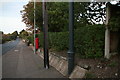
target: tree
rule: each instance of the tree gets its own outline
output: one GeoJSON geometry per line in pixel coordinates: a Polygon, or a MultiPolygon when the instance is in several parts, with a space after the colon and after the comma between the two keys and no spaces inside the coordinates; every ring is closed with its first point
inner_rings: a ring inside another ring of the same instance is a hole
{"type": "Polygon", "coordinates": [[[29,29],[30,30],[34,28],[34,11],[35,9],[35,15],[36,15],[35,19],[36,23],[36,27],[39,27],[42,31],[42,6],[41,2],[36,2],[36,8],[34,9],[34,3],[33,2],[29,2],[28,4],[23,6],[24,10],[22,10],[20,11],[23,19],[22,21],[26,24],[29,29]]]}
{"type": "Polygon", "coordinates": [[[26,39],[29,35],[28,32],[23,29],[24,30],[20,31],[20,35],[19,33],[20,38],[26,39]]]}
{"type": "Polygon", "coordinates": [[[106,19],[106,2],[93,2],[88,4],[90,5],[87,7],[87,15],[86,15],[89,22],[93,24],[104,24],[106,19]]]}
{"type": "MultiPolygon", "coordinates": [[[[86,25],[100,23],[105,22],[105,4],[107,3],[100,2],[102,3],[98,2],[100,3],[94,2],[95,3],[87,2],[77,2],[75,3],[74,4],[74,14],[75,28],[80,27],[81,25],[81,27],[86,25]]],[[[69,12],[69,7],[68,9],[69,4],[65,2],[53,2],[51,3],[47,3],[48,20],[48,28],[50,32],[54,32],[67,31],[68,29],[69,12]]],[[[34,27],[33,22],[34,24],[34,6],[33,2],[29,2],[28,4],[24,6],[24,10],[21,11],[22,16],[23,20],[23,21],[29,28],[33,28],[34,27]]],[[[38,28],[42,31],[43,30],[42,27],[42,22],[43,24],[42,17],[43,19],[42,14],[42,3],[37,1],[35,10],[36,14],[36,27],[40,27],[38,28]]]]}
{"type": "Polygon", "coordinates": [[[11,34],[11,38],[14,39],[16,39],[18,35],[18,33],[19,32],[15,31],[11,34]]]}
{"type": "Polygon", "coordinates": [[[68,12],[69,14],[68,7],[68,3],[60,2],[61,3],[55,2],[51,3],[47,3],[48,15],[48,23],[49,29],[48,27],[49,31],[54,32],[66,31],[68,27],[68,12]]]}
{"type": "Polygon", "coordinates": [[[105,16],[106,12],[106,9],[105,11],[106,6],[106,2],[83,2],[85,3],[82,2],[80,3],[75,3],[79,5],[74,5],[75,7],[75,12],[76,10],[75,17],[76,20],[74,21],[77,21],[77,24],[83,26],[85,26],[86,23],[87,25],[90,24],[103,24],[105,22],[106,14],[105,16]]]}
{"type": "Polygon", "coordinates": [[[20,34],[22,34],[22,32],[26,31],[23,29],[24,30],[20,31],[20,34]]]}
{"type": "MultiPolygon", "coordinates": [[[[49,25],[49,31],[57,32],[64,31],[68,31],[69,14],[69,3],[63,2],[61,2],[57,3],[59,2],[55,2],[53,3],[49,3],[47,4],[48,12],[48,17],[49,21],[48,19],[49,23],[48,21],[49,25]]],[[[75,2],[74,5],[74,19],[75,25],[74,29],[75,28],[82,26],[86,26],[84,25],[89,24],[87,20],[85,15],[83,14],[86,14],[86,10],[85,7],[89,4],[84,2],[84,3],[75,2]]]]}
{"type": "Polygon", "coordinates": [[[18,32],[16,31],[15,30],[12,34],[16,36],[18,36],[18,32]]]}
{"type": "Polygon", "coordinates": [[[86,25],[90,24],[87,19],[86,14],[87,14],[86,11],[86,7],[89,5],[88,2],[75,2],[74,5],[74,16],[75,16],[74,20],[75,24],[75,28],[82,27],[86,25]]]}
{"type": "MultiPolygon", "coordinates": [[[[68,23],[69,13],[68,9],[69,11],[68,5],[69,7],[68,3],[63,2],[57,3],[59,2],[53,2],[51,3],[47,3],[47,7],[48,11],[47,10],[48,14],[48,24],[49,28],[48,28],[50,32],[54,32],[67,31],[68,29],[68,23]]],[[[24,6],[24,10],[21,11],[22,16],[23,20],[23,21],[29,28],[33,28],[34,27],[33,22],[34,24],[33,20],[34,22],[34,14],[33,16],[34,11],[33,4],[34,6],[33,2],[29,2],[28,4],[24,6]]],[[[37,28],[38,26],[41,30],[42,32],[42,21],[43,23],[42,18],[42,8],[41,3],[37,2],[36,5],[36,10],[35,8],[36,14],[36,22],[37,28]]],[[[78,11],[78,9],[81,8],[80,6],[83,4],[79,5],[78,3],[75,3],[75,5],[79,6],[79,8],[76,8],[75,9],[75,13],[78,14],[79,14],[78,11]]],[[[79,23],[77,22],[77,18],[75,18],[75,23],[79,23]]],[[[84,24],[82,20],[81,22],[79,22],[80,23],[84,24]]],[[[74,17],[78,17],[78,15],[76,16],[74,17]]],[[[86,10],[82,10],[84,11],[86,10]]],[[[85,12],[81,12],[83,13],[85,12]]]]}

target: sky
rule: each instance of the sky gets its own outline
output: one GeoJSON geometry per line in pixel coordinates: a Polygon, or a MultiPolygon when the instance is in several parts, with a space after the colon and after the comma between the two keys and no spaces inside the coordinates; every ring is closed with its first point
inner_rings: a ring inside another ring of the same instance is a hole
{"type": "Polygon", "coordinates": [[[6,1],[0,2],[0,31],[3,31],[5,35],[6,34],[11,33],[17,30],[19,32],[24,29],[26,28],[26,26],[22,21],[22,17],[20,13],[20,11],[24,9],[23,6],[24,4],[25,6],[28,2],[28,0],[20,1],[16,1],[18,0],[14,1],[6,1]]]}

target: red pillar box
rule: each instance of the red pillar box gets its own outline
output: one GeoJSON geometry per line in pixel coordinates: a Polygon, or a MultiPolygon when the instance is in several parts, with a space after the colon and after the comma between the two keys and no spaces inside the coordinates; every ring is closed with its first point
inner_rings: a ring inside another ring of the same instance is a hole
{"type": "Polygon", "coordinates": [[[36,47],[36,51],[39,47],[39,38],[35,38],[36,47]]]}

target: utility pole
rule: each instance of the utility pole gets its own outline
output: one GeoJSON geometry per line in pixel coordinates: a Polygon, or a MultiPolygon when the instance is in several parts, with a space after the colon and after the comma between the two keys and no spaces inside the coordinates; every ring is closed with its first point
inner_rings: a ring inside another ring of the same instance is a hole
{"type": "Polygon", "coordinates": [[[48,48],[48,17],[46,4],[45,0],[43,0],[43,5],[42,3],[43,11],[43,24],[44,38],[44,66],[47,70],[49,67],[49,61],[48,48]]]}
{"type": "Polygon", "coordinates": [[[68,75],[70,75],[74,68],[74,54],[75,56],[74,51],[74,2],[71,0],[69,3],[69,45],[68,58],[68,75]]]}

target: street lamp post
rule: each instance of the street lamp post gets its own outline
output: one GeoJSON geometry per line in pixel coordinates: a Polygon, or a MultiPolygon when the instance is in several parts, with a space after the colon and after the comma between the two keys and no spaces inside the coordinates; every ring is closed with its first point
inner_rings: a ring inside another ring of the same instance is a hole
{"type": "Polygon", "coordinates": [[[36,3],[35,4],[36,0],[34,0],[34,55],[36,52],[36,45],[35,41],[36,35],[35,30],[36,32],[36,20],[35,15],[36,17],[35,13],[35,9],[36,3]]]}
{"type": "Polygon", "coordinates": [[[69,4],[69,45],[68,58],[68,75],[70,75],[74,68],[74,54],[75,56],[74,51],[74,2],[70,1],[69,4]]]}
{"type": "Polygon", "coordinates": [[[44,38],[44,66],[47,70],[49,67],[49,61],[48,48],[48,16],[46,6],[46,2],[43,0],[43,5],[42,3],[43,9],[43,24],[44,38]]]}

